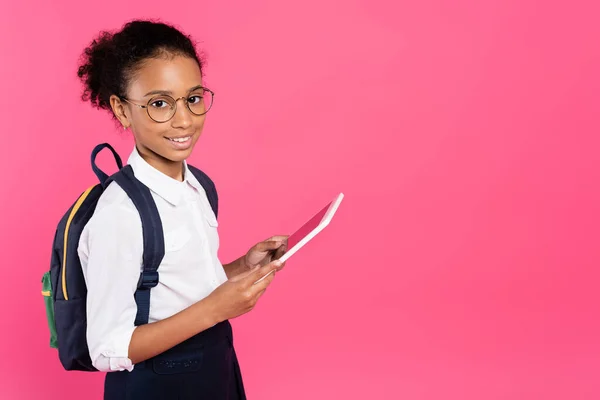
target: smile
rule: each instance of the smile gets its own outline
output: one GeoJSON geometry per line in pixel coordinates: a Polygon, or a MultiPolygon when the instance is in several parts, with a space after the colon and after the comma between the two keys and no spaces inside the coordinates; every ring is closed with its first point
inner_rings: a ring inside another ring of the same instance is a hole
{"type": "Polygon", "coordinates": [[[175,138],[167,138],[168,140],[179,143],[184,143],[191,139],[191,136],[187,136],[189,137],[175,138]]]}

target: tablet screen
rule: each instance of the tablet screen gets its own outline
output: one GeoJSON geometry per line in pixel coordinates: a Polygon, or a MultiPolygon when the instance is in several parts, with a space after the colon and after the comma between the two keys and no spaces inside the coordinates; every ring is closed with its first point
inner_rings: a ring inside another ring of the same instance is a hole
{"type": "Polygon", "coordinates": [[[332,202],[329,203],[313,217],[307,222],[288,238],[288,243],[287,250],[291,249],[316,228],[326,214],[332,203],[332,202]]]}
{"type": "MultiPolygon", "coordinates": [[[[317,213],[303,225],[288,237],[286,252],[279,258],[284,262],[296,252],[301,247],[325,227],[337,209],[344,196],[343,193],[340,193],[317,213]]],[[[267,277],[270,273],[255,281],[255,285],[267,277]]]]}

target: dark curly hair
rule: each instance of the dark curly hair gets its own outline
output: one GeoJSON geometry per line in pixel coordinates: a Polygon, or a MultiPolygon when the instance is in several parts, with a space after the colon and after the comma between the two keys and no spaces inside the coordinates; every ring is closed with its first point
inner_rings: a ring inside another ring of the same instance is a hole
{"type": "Polygon", "coordinates": [[[134,20],[125,24],[121,30],[115,33],[103,31],[91,42],[82,55],[77,74],[85,87],[82,96],[82,101],[90,101],[93,106],[111,111],[109,99],[111,95],[124,96],[129,81],[143,61],[152,58],[171,55],[183,55],[196,60],[202,73],[204,63],[199,56],[191,38],[172,26],[164,23],[147,20],[134,20]]]}

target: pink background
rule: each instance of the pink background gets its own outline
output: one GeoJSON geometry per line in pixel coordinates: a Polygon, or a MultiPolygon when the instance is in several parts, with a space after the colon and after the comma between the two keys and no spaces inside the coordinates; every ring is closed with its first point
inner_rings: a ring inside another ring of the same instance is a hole
{"type": "Polygon", "coordinates": [[[291,260],[254,311],[233,321],[249,399],[596,399],[600,397],[599,236],[600,217],[599,120],[600,63],[598,1],[540,2],[528,0],[316,1],[165,2],[112,0],[93,3],[77,1],[3,1],[0,9],[1,149],[1,234],[3,314],[0,347],[0,399],[101,399],[103,375],[63,372],[55,351],[50,349],[39,280],[49,264],[50,246],[57,219],[94,178],[88,162],[93,145],[108,140],[127,158],[133,141],[115,128],[108,115],[81,102],[75,62],[84,47],[99,30],[117,28],[129,18],[159,16],[195,35],[208,56],[207,81],[217,97],[192,162],[206,170],[218,184],[221,200],[222,261],[227,262],[269,235],[289,232],[340,190],[347,196],[330,228],[291,260]]]}

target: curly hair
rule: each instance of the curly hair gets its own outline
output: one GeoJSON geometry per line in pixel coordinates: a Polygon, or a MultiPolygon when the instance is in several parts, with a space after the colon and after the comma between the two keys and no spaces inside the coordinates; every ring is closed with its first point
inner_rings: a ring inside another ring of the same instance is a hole
{"type": "Polygon", "coordinates": [[[111,111],[110,100],[110,95],[124,96],[130,79],[145,60],[162,56],[171,56],[180,55],[189,57],[196,60],[202,73],[204,63],[199,56],[191,38],[172,26],[164,23],[147,20],[134,20],[125,24],[121,30],[115,33],[103,31],[97,36],[83,52],[77,74],[84,86],[82,101],[90,101],[94,107],[111,111]]]}

